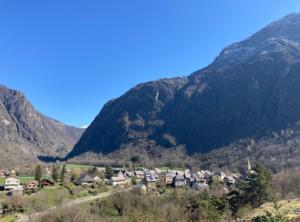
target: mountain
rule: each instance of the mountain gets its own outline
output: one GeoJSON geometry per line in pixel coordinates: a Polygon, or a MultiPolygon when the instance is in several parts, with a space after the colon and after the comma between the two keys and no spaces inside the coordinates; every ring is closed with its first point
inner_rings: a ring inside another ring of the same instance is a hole
{"type": "Polygon", "coordinates": [[[23,93],[0,85],[0,149],[1,153],[0,158],[0,166],[8,166],[16,164],[21,164],[30,163],[30,161],[36,161],[38,155],[63,156],[70,151],[81,135],[84,130],[65,125],[38,112],[26,98],[23,93]]]}
{"type": "Polygon", "coordinates": [[[189,154],[206,153],[244,138],[261,138],[272,132],[291,127],[300,121],[300,14],[294,13],[272,23],[245,40],[233,44],[225,48],[215,60],[207,67],[193,73],[187,77],[160,80],[140,84],[118,98],[108,102],[85,132],[68,156],[70,158],[87,153],[108,154],[123,149],[130,149],[137,147],[155,152],[156,146],[163,149],[168,148],[184,147],[189,154]]]}

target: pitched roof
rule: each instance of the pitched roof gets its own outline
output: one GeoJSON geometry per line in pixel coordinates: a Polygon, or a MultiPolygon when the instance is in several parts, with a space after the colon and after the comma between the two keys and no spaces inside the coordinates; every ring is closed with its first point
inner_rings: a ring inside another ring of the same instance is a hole
{"type": "Polygon", "coordinates": [[[126,177],[125,179],[124,175],[120,175],[113,177],[110,179],[114,182],[126,181],[126,177]]]}
{"type": "Polygon", "coordinates": [[[169,172],[168,174],[167,172],[165,176],[168,177],[172,177],[172,178],[176,177],[176,173],[169,172]]]}
{"type": "Polygon", "coordinates": [[[137,175],[144,175],[144,171],[138,170],[133,172],[137,175]]]}
{"type": "Polygon", "coordinates": [[[182,175],[177,175],[175,178],[175,180],[185,180],[185,177],[182,175]]]}

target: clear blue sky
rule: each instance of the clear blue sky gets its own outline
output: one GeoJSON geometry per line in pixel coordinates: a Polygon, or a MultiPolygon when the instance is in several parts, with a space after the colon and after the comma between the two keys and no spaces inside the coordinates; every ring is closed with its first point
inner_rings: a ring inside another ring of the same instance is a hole
{"type": "Polygon", "coordinates": [[[209,64],[224,46],[243,39],[272,21],[289,13],[300,11],[300,1],[296,0],[165,0],[52,0],[22,1],[18,0],[0,1],[0,83],[19,90],[23,91],[38,110],[52,117],[69,124],[80,126],[90,123],[98,113],[106,101],[119,96],[130,88],[141,82],[160,78],[186,75],[209,64]]]}

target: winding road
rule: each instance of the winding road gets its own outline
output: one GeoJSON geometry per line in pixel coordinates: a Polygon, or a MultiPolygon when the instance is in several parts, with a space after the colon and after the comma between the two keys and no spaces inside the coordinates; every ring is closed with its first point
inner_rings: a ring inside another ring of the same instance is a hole
{"type": "MultiPolygon", "coordinates": [[[[97,199],[101,199],[109,196],[115,193],[114,190],[110,190],[110,191],[98,194],[98,195],[86,197],[70,201],[62,204],[62,208],[69,207],[92,201],[97,199]]],[[[33,213],[31,216],[32,219],[36,219],[37,218],[48,214],[53,212],[58,208],[55,206],[44,210],[40,212],[33,213]]],[[[18,214],[18,220],[17,218],[16,222],[30,222],[30,219],[28,215],[22,214],[18,214]]],[[[122,191],[125,192],[129,190],[127,189],[122,191]]]]}

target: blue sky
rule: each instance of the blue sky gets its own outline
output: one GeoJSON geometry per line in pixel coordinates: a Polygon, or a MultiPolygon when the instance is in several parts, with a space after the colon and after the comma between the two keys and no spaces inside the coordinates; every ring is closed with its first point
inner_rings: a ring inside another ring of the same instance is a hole
{"type": "Polygon", "coordinates": [[[217,55],[223,47],[247,37],[272,21],[292,12],[300,12],[300,2],[296,0],[155,0],[89,0],[85,1],[69,0],[48,0],[24,1],[10,0],[0,2],[0,83],[19,90],[23,91],[36,108],[43,113],[66,123],[77,126],[89,124],[99,112],[102,106],[109,100],[119,96],[130,88],[141,82],[162,78],[186,75],[209,64],[217,55]]]}

